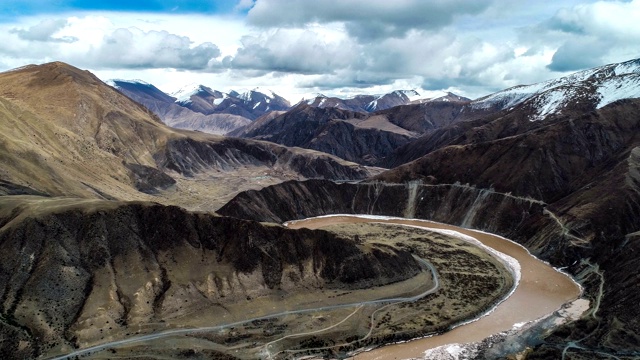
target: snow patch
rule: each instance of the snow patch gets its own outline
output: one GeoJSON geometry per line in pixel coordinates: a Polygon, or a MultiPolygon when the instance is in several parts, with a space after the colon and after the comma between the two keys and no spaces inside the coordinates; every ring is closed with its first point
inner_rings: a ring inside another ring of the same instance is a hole
{"type": "Polygon", "coordinates": [[[414,101],[419,100],[421,99],[421,95],[415,90],[400,90],[400,92],[406,96],[409,100],[410,101],[414,101]]]}
{"type": "MultiPolygon", "coordinates": [[[[492,107],[503,109],[511,108],[535,96],[553,89],[585,87],[594,82],[601,97],[600,102],[596,108],[600,108],[616,100],[640,96],[640,84],[637,79],[640,74],[640,60],[637,59],[617,64],[611,64],[578,72],[567,76],[530,85],[520,85],[483,97],[472,102],[472,107],[478,109],[486,109],[492,107]],[[618,82],[620,77],[624,78],[633,77],[634,81],[627,81],[618,82]]],[[[567,103],[575,93],[563,93],[559,91],[545,96],[550,103],[544,104],[540,103],[538,115],[534,120],[540,120],[560,109],[562,105],[567,103]]]]}
{"type": "Polygon", "coordinates": [[[110,79],[105,81],[105,83],[113,87],[118,87],[117,83],[126,83],[135,85],[152,86],[154,85],[139,79],[128,80],[122,79],[110,79]]]}
{"type": "Polygon", "coordinates": [[[176,98],[176,102],[185,103],[190,101],[191,97],[201,91],[201,85],[193,83],[178,90],[170,95],[175,98],[176,98]]]}
{"type": "Polygon", "coordinates": [[[627,74],[629,75],[620,76],[609,80],[603,83],[598,87],[597,92],[600,96],[600,100],[596,108],[599,109],[618,100],[630,98],[640,98],[640,74],[627,74]]]}

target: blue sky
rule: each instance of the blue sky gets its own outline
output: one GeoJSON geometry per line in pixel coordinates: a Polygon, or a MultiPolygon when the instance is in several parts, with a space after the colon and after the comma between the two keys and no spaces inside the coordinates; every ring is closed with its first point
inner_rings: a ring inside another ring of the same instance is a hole
{"type": "Polygon", "coordinates": [[[141,79],[170,92],[194,82],[222,90],[267,87],[295,101],[319,92],[344,97],[359,93],[381,93],[399,89],[416,89],[428,98],[449,90],[470,97],[477,97],[511,86],[541,81],[585,68],[640,57],[640,1],[594,0],[349,0],[216,0],[139,0],[92,1],[86,0],[2,0],[0,7],[0,71],[28,64],[59,60],[93,72],[105,80],[110,78],[141,79]]]}
{"type": "Polygon", "coordinates": [[[11,16],[22,16],[40,14],[52,14],[79,11],[102,11],[125,12],[148,12],[182,14],[187,13],[213,14],[228,13],[233,11],[236,6],[235,1],[213,0],[209,1],[193,0],[112,0],[107,1],[101,0],[50,0],[46,1],[36,0],[4,0],[0,6],[0,10],[3,14],[3,18],[7,19],[11,16]]]}

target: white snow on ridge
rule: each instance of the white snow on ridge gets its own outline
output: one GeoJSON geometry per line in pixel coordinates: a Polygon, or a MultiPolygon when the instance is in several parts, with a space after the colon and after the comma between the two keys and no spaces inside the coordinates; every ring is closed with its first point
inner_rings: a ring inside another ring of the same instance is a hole
{"type": "Polygon", "coordinates": [[[587,88],[588,83],[596,85],[596,91],[599,95],[600,101],[597,106],[598,109],[619,99],[640,97],[640,60],[633,60],[618,64],[611,64],[574,73],[567,76],[530,85],[520,85],[483,97],[472,102],[472,107],[479,109],[485,109],[496,106],[501,109],[508,109],[536,97],[535,105],[538,109],[537,114],[531,120],[540,120],[560,110],[578,95],[578,88],[587,88]]]}
{"type": "Polygon", "coordinates": [[[629,61],[622,63],[621,63],[614,67],[614,71],[616,75],[622,75],[634,73],[640,73],[640,59],[629,61]]]}
{"type": "Polygon", "coordinates": [[[500,108],[505,109],[510,108],[524,101],[543,89],[545,87],[545,83],[537,83],[539,84],[525,85],[521,85],[510,88],[487,96],[479,99],[472,102],[472,107],[480,109],[488,108],[497,104],[501,103],[500,108]]]}
{"type": "Polygon", "coordinates": [[[185,103],[190,101],[191,96],[195,94],[200,91],[201,85],[193,83],[182,88],[171,94],[169,94],[175,98],[176,98],[176,102],[178,102],[185,103]]]}
{"type": "Polygon", "coordinates": [[[414,101],[422,99],[422,96],[415,90],[400,90],[400,92],[409,98],[409,101],[414,101]]]}
{"type": "Polygon", "coordinates": [[[597,110],[609,104],[618,100],[630,98],[640,98],[640,74],[628,74],[626,75],[617,77],[604,82],[598,87],[597,91],[600,96],[600,100],[597,106],[597,110]]]}
{"type": "Polygon", "coordinates": [[[253,94],[258,94],[262,95],[265,99],[270,99],[268,100],[274,99],[276,95],[273,91],[259,87],[257,87],[253,89],[248,91],[243,92],[237,97],[240,99],[244,101],[248,102],[252,101],[253,94]]]}
{"type": "Polygon", "coordinates": [[[113,87],[118,87],[117,82],[133,84],[148,86],[153,86],[153,85],[149,83],[139,79],[130,80],[118,79],[110,79],[105,81],[104,82],[108,85],[109,85],[113,87]]]}
{"type": "Polygon", "coordinates": [[[567,105],[567,101],[574,98],[577,93],[577,87],[560,87],[547,91],[536,98],[537,103],[536,106],[538,110],[537,116],[533,117],[532,120],[544,120],[547,116],[558,112],[567,105]]]}

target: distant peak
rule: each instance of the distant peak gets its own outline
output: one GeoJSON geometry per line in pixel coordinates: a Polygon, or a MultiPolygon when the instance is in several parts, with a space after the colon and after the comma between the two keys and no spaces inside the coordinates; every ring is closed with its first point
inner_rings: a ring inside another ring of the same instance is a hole
{"type": "Polygon", "coordinates": [[[205,92],[213,95],[214,91],[210,88],[200,84],[195,83],[191,83],[170,94],[172,97],[176,98],[176,102],[187,102],[191,100],[191,96],[195,95],[201,92],[205,92]]]}
{"type": "Polygon", "coordinates": [[[139,79],[128,80],[124,79],[110,79],[105,81],[108,85],[115,87],[117,87],[119,82],[120,83],[132,84],[136,85],[153,86],[153,85],[149,83],[139,79]]]}

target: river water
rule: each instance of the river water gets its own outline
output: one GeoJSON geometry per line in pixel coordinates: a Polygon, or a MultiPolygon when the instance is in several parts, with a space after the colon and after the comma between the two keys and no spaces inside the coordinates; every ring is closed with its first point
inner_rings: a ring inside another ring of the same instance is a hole
{"type": "Polygon", "coordinates": [[[487,246],[512,257],[519,261],[521,269],[521,280],[513,294],[492,312],[476,321],[463,325],[443,334],[402,343],[385,346],[366,352],[360,353],[355,357],[359,360],[422,358],[426,350],[448,344],[477,342],[494,334],[512,329],[514,325],[536,320],[553,312],[566,303],[574,300],[580,296],[581,289],[571,278],[531,255],[524,247],[496,235],[423,220],[412,220],[397,218],[372,218],[352,216],[330,216],[301,220],[289,223],[288,227],[297,228],[305,227],[313,229],[343,223],[376,222],[424,227],[424,228],[452,230],[475,238],[487,246]]]}

